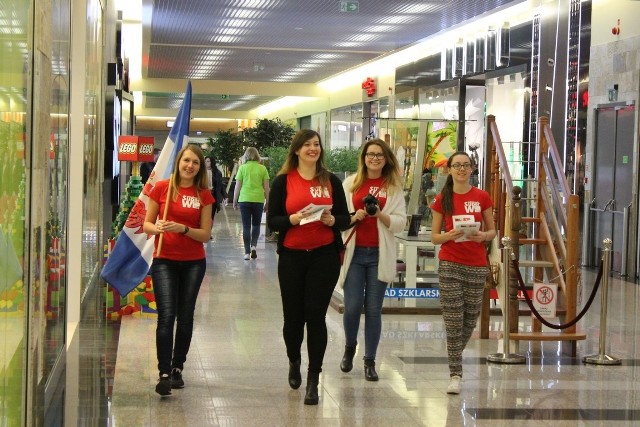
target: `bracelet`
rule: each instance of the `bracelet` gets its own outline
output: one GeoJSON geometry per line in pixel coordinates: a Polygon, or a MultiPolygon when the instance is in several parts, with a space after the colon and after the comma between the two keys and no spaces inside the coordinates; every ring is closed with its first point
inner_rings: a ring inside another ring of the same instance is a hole
{"type": "Polygon", "coordinates": [[[181,233],[184,235],[185,235],[189,232],[190,228],[187,226],[185,226],[185,228],[183,232],[181,233]]]}

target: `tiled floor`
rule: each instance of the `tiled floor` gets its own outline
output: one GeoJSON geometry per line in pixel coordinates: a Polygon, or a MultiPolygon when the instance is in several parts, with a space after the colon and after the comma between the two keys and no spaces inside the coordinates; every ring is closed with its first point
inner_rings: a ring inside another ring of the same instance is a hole
{"type": "MultiPolygon", "coordinates": [[[[582,356],[599,352],[600,296],[577,328],[587,333],[588,340],[578,343],[578,358],[562,356],[558,342],[522,343],[519,352],[527,357],[524,365],[500,365],[486,362],[487,355],[498,351],[498,341],[473,338],[463,356],[464,375],[463,392],[458,396],[445,394],[448,376],[442,319],[439,315],[384,315],[383,332],[377,359],[380,382],[365,382],[361,365],[362,351],[359,347],[354,370],[346,375],[338,369],[344,345],[341,315],[331,307],[327,315],[329,342],[321,381],[319,406],[303,405],[304,387],[292,391],[287,384],[288,365],[282,334],[282,315],[277,277],[275,244],[260,240],[257,260],[244,261],[239,214],[228,208],[217,216],[213,240],[207,245],[208,270],[198,301],[195,333],[184,372],[186,387],[163,399],[153,391],[157,379],[153,319],[125,318],[121,321],[112,391],[109,368],[82,370],[81,381],[100,385],[87,397],[82,389],[78,425],[145,426],[422,426],[640,426],[640,288],[637,284],[611,279],[606,353],[622,358],[621,366],[583,365],[582,356]]],[[[100,357],[106,366],[113,360],[112,345],[103,345],[80,351],[82,360],[98,356],[85,353],[105,351],[100,357]]],[[[591,290],[595,277],[594,272],[583,270],[583,294],[591,290]]],[[[492,328],[501,329],[501,317],[492,317],[492,328]]],[[[105,342],[118,339],[107,326],[105,342]]],[[[303,366],[308,362],[303,347],[303,366]]]]}

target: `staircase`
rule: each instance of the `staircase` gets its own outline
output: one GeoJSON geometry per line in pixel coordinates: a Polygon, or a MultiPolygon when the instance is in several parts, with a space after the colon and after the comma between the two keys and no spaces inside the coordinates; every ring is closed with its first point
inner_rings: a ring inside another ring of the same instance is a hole
{"type": "MultiPolygon", "coordinates": [[[[499,237],[507,236],[511,238],[512,247],[528,290],[533,288],[533,282],[555,283],[558,287],[557,298],[557,312],[561,324],[574,319],[577,311],[577,289],[579,280],[578,259],[579,197],[571,193],[564,173],[561,160],[546,117],[539,118],[537,129],[538,140],[535,144],[521,143],[511,143],[509,156],[513,157],[514,152],[522,153],[515,160],[506,156],[494,116],[487,117],[487,153],[489,154],[484,188],[492,195],[494,208],[494,218],[499,237]]],[[[518,332],[519,307],[517,278],[515,272],[511,271],[508,287],[510,310],[511,340],[548,341],[568,341],[571,345],[571,353],[575,355],[577,341],[585,339],[585,334],[576,332],[576,325],[556,332],[542,331],[542,324],[532,315],[532,332],[518,332]]],[[[480,321],[481,338],[488,338],[491,291],[486,289],[480,321]]],[[[505,265],[505,260],[500,260],[502,269],[505,265]]],[[[513,269],[510,261],[506,264],[513,269]]]]}

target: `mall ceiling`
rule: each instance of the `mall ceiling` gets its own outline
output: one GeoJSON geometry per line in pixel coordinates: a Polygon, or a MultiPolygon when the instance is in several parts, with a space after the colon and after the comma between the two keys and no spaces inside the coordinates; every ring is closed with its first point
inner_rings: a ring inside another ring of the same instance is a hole
{"type": "Polygon", "coordinates": [[[353,67],[414,43],[485,13],[518,2],[511,0],[363,0],[357,1],[313,0],[143,0],[142,81],[139,88],[144,94],[143,109],[148,110],[176,110],[181,103],[185,79],[191,79],[194,84],[192,110],[208,110],[207,117],[231,117],[236,112],[245,112],[280,97],[289,95],[302,96],[315,83],[353,67]]]}

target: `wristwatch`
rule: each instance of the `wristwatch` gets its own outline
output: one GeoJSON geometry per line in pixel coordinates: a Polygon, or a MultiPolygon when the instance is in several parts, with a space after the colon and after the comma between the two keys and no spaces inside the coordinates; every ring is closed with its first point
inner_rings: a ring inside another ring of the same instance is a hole
{"type": "Polygon", "coordinates": [[[184,235],[185,235],[189,232],[190,228],[189,227],[185,225],[185,228],[183,232],[181,233],[184,235]]]}

